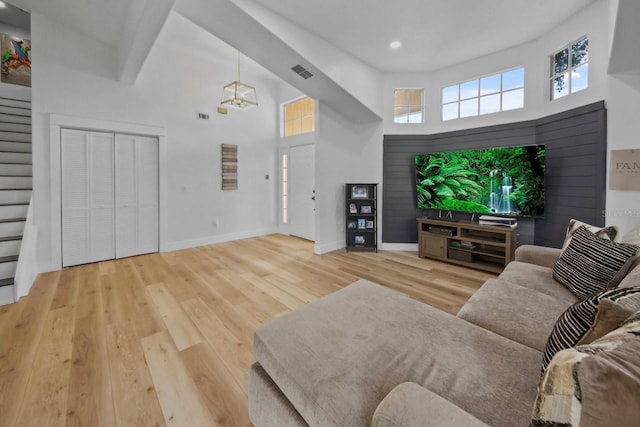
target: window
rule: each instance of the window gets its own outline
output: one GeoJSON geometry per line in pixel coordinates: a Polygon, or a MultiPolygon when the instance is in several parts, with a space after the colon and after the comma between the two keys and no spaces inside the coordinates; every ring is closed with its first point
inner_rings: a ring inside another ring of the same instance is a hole
{"type": "Polygon", "coordinates": [[[423,89],[396,89],[394,93],[394,123],[423,123],[423,89]]]}
{"type": "Polygon", "coordinates": [[[286,137],[315,131],[315,102],[312,98],[307,97],[288,103],[284,105],[284,136],[286,137]]]}
{"type": "Polygon", "coordinates": [[[475,116],[516,109],[524,108],[524,68],[515,69],[446,87],[442,89],[442,120],[445,121],[459,118],[475,116]]]}
{"type": "Polygon", "coordinates": [[[582,90],[588,88],[588,38],[585,37],[568,45],[551,56],[551,78],[550,82],[551,92],[551,99],[554,100],[582,90]]]}
{"type": "Polygon", "coordinates": [[[288,154],[283,154],[282,157],[282,218],[282,222],[287,225],[288,221],[288,154]]]}

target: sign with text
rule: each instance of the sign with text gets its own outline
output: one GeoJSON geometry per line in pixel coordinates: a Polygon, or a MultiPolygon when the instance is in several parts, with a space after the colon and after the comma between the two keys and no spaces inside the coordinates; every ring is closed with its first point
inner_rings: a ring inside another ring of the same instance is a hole
{"type": "Polygon", "coordinates": [[[612,190],[640,190],[640,149],[631,149],[627,150],[611,150],[610,176],[609,187],[612,190]]]}

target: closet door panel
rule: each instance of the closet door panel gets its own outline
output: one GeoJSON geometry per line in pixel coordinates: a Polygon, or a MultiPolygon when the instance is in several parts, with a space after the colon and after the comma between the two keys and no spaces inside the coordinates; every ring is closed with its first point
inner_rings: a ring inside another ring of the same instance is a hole
{"type": "Polygon", "coordinates": [[[136,165],[135,138],[131,135],[122,135],[118,134],[116,137],[115,147],[116,153],[116,219],[116,258],[132,256],[137,254],[136,246],[137,236],[137,204],[136,165]]]}
{"type": "Polygon", "coordinates": [[[114,235],[113,146],[113,134],[65,129],[61,130],[62,229],[62,241],[63,267],[114,258],[115,253],[114,235]]]}
{"type": "Polygon", "coordinates": [[[158,180],[159,150],[157,138],[147,137],[136,137],[137,180],[138,188],[138,215],[137,219],[138,237],[138,253],[144,253],[158,252],[159,248],[159,184],[158,180]]]}
{"type": "Polygon", "coordinates": [[[89,171],[90,181],[90,230],[91,262],[113,259],[115,255],[115,203],[114,180],[114,135],[105,133],[91,133],[89,149],[90,167],[89,171]]]}
{"type": "Polygon", "coordinates": [[[158,144],[157,138],[117,134],[116,139],[116,203],[117,207],[116,224],[116,254],[117,258],[159,251],[158,232],[159,228],[158,213],[158,144]]]}
{"type": "Polygon", "coordinates": [[[61,133],[61,168],[62,202],[62,240],[63,266],[75,265],[89,262],[89,247],[88,178],[87,165],[88,135],[84,132],[74,131],[63,129],[61,133]]]}

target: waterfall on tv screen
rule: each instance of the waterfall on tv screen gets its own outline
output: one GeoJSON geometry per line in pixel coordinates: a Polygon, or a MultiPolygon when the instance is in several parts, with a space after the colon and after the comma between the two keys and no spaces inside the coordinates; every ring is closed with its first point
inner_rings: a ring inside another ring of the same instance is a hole
{"type": "Polygon", "coordinates": [[[489,173],[490,181],[490,188],[488,206],[491,211],[495,213],[512,213],[513,209],[510,196],[513,189],[512,181],[511,177],[503,173],[498,169],[494,169],[489,173]]]}

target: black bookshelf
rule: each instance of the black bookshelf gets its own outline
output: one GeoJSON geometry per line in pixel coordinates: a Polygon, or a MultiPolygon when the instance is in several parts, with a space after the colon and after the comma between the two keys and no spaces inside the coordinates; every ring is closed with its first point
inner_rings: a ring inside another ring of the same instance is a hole
{"type": "Polygon", "coordinates": [[[346,250],[355,249],[367,249],[377,251],[377,184],[348,184],[345,184],[345,214],[346,220],[345,224],[346,250]]]}

